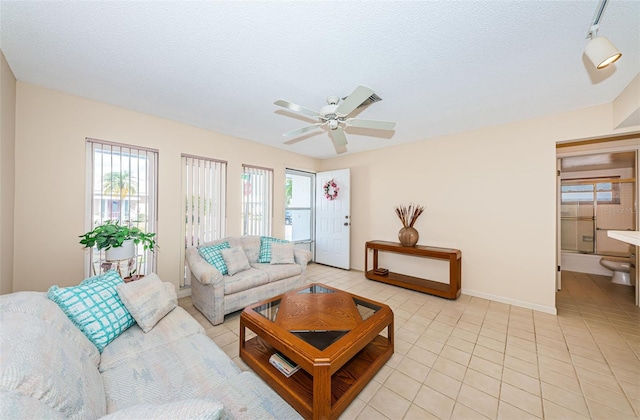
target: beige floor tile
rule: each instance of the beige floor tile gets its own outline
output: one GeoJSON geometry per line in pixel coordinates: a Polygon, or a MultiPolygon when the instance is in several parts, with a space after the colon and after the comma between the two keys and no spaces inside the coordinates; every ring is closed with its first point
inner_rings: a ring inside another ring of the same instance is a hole
{"type": "Polygon", "coordinates": [[[543,404],[544,420],[587,420],[591,418],[587,415],[584,415],[571,410],[567,408],[548,400],[543,400],[543,404]]]}
{"type": "Polygon", "coordinates": [[[406,354],[405,358],[406,357],[410,358],[424,365],[431,367],[435,362],[438,357],[437,355],[427,350],[421,348],[417,346],[413,346],[406,354]]]}
{"type": "Polygon", "coordinates": [[[470,354],[472,353],[476,344],[473,342],[468,341],[462,338],[456,336],[454,332],[447,341],[446,345],[447,345],[470,354]]]}
{"type": "Polygon", "coordinates": [[[602,404],[612,407],[619,411],[629,414],[634,414],[633,409],[621,389],[614,391],[585,382],[581,382],[581,386],[584,394],[587,400],[595,401],[602,404]]]}
{"type": "Polygon", "coordinates": [[[457,380],[462,381],[466,370],[466,366],[461,365],[455,362],[443,357],[439,356],[433,366],[431,370],[436,370],[457,380]]]}
{"type": "Polygon", "coordinates": [[[606,374],[601,372],[597,372],[581,367],[576,367],[576,373],[580,382],[594,385],[598,387],[602,387],[615,392],[620,392],[620,385],[613,374],[613,373],[606,374]]]}
{"type": "Polygon", "coordinates": [[[507,383],[503,382],[500,396],[500,400],[517,407],[537,417],[542,418],[542,399],[539,395],[535,395],[518,388],[507,383]]]}
{"type": "Polygon", "coordinates": [[[389,418],[373,408],[371,405],[366,405],[361,411],[356,418],[358,420],[390,420],[389,418]]]}
{"type": "Polygon", "coordinates": [[[424,382],[424,384],[445,395],[455,400],[457,398],[462,382],[444,374],[436,370],[431,370],[428,376],[424,382]]]}
{"type": "Polygon", "coordinates": [[[416,396],[413,402],[417,405],[440,419],[449,419],[456,401],[425,385],[423,385],[416,396]]]}
{"type": "Polygon", "coordinates": [[[543,400],[547,400],[552,402],[565,408],[583,415],[585,416],[589,416],[589,411],[587,407],[585,399],[582,394],[573,393],[557,386],[542,382],[542,392],[543,400]]]}
{"type": "Polygon", "coordinates": [[[539,419],[542,417],[535,416],[519,408],[507,403],[504,401],[500,401],[499,403],[497,420],[534,420],[539,419]]]}
{"type": "Polygon", "coordinates": [[[411,331],[410,330],[406,328],[406,323],[404,327],[399,330],[395,332],[395,336],[398,340],[402,340],[411,344],[411,345],[415,344],[415,343],[420,336],[418,333],[411,331]]]}
{"type": "Polygon", "coordinates": [[[537,354],[547,356],[567,363],[571,363],[570,355],[567,349],[558,349],[558,348],[538,343],[537,346],[537,354]]]}
{"type": "Polygon", "coordinates": [[[503,370],[502,381],[527,392],[537,396],[541,396],[541,387],[540,382],[537,378],[533,378],[529,376],[506,367],[503,370]]]}
{"type": "Polygon", "coordinates": [[[581,393],[582,391],[580,387],[579,382],[575,375],[569,376],[565,375],[549,369],[541,367],[539,372],[541,381],[575,393],[581,393]]]}
{"type": "Polygon", "coordinates": [[[505,351],[505,354],[522,360],[531,363],[537,363],[537,355],[535,345],[533,345],[533,350],[526,349],[517,345],[513,344],[513,340],[508,340],[505,351]]]}
{"type": "Polygon", "coordinates": [[[440,353],[440,356],[444,357],[450,360],[460,364],[464,366],[468,366],[471,356],[471,354],[448,345],[446,345],[440,353]]]}
{"type": "Polygon", "coordinates": [[[340,420],[355,420],[360,413],[366,405],[364,401],[359,398],[355,398],[351,403],[346,409],[339,417],[340,420]]]}
{"type": "Polygon", "coordinates": [[[423,382],[426,378],[431,368],[416,361],[410,358],[405,357],[401,360],[396,368],[397,371],[402,373],[406,375],[419,382],[423,382]]]}
{"type": "Polygon", "coordinates": [[[431,413],[427,411],[415,404],[411,404],[403,420],[439,420],[439,418],[431,413]]]}
{"type": "Polygon", "coordinates": [[[504,366],[519,372],[535,378],[539,378],[539,373],[537,364],[528,362],[521,359],[506,355],[505,357],[504,366]]]}
{"type": "Polygon", "coordinates": [[[421,386],[421,383],[414,379],[397,371],[392,372],[383,384],[386,387],[409,401],[412,401],[417,393],[421,386]]]}
{"type": "Polygon", "coordinates": [[[466,372],[464,378],[463,383],[473,387],[494,397],[498,398],[500,393],[501,381],[491,377],[482,373],[469,368],[466,372]]]}
{"type": "Polygon", "coordinates": [[[475,347],[473,351],[473,355],[484,359],[500,365],[504,364],[504,353],[493,350],[478,344],[475,347]]]}
{"type": "Polygon", "coordinates": [[[451,418],[451,420],[486,420],[490,418],[475,411],[470,408],[459,402],[455,404],[451,418]]]}
{"type": "Polygon", "coordinates": [[[445,344],[450,335],[450,333],[431,328],[433,324],[423,333],[423,335],[422,336],[442,343],[445,344]]]}
{"type": "Polygon", "coordinates": [[[499,330],[493,329],[484,324],[482,328],[479,333],[480,337],[486,337],[503,343],[503,349],[506,342],[507,337],[506,333],[499,330]]]}
{"type": "Polygon", "coordinates": [[[473,369],[484,374],[496,379],[500,380],[502,376],[502,365],[480,358],[476,356],[472,356],[469,366],[469,368],[473,369]]]}
{"type": "Polygon", "coordinates": [[[401,419],[408,409],[411,404],[410,401],[398,394],[383,386],[378,391],[370,402],[369,405],[386,416],[391,419],[401,419]]]}
{"type": "Polygon", "coordinates": [[[618,410],[610,405],[606,404],[596,401],[587,398],[587,404],[589,408],[591,415],[592,419],[601,419],[630,420],[637,420],[638,418],[636,415],[623,411],[618,410]]]}
{"type": "Polygon", "coordinates": [[[457,401],[489,418],[496,418],[498,406],[498,399],[475,388],[465,384],[463,384],[460,390],[457,401]]]}
{"type": "Polygon", "coordinates": [[[438,341],[429,337],[425,333],[416,341],[415,345],[426,350],[428,350],[436,355],[440,353],[446,342],[447,341],[438,341]]]}
{"type": "Polygon", "coordinates": [[[398,354],[402,354],[403,355],[409,352],[413,346],[413,344],[401,339],[399,339],[396,335],[394,342],[394,352],[398,354]]]}
{"type": "Polygon", "coordinates": [[[362,399],[364,402],[369,403],[371,399],[378,391],[382,387],[382,383],[375,380],[371,380],[363,389],[358,396],[358,398],[362,399]]]}
{"type": "Polygon", "coordinates": [[[490,349],[501,353],[505,353],[505,341],[497,340],[488,336],[480,335],[477,340],[476,344],[490,349]]]}
{"type": "Polygon", "coordinates": [[[538,354],[539,367],[555,371],[566,375],[571,376],[575,375],[575,369],[573,364],[571,364],[571,361],[566,362],[550,357],[538,354]]]}

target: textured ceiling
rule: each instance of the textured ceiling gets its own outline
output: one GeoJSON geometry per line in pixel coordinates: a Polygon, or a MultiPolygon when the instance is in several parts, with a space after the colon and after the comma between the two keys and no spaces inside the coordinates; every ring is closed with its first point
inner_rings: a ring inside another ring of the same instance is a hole
{"type": "Polygon", "coordinates": [[[608,69],[596,71],[583,55],[586,36],[599,1],[520,1],[336,2],[272,2],[96,1],[16,2],[0,1],[1,47],[16,79],[322,159],[336,155],[327,131],[316,131],[293,145],[284,145],[284,133],[315,122],[272,104],[281,98],[319,111],[328,95],[347,96],[359,83],[371,87],[384,100],[359,110],[359,118],[397,121],[396,130],[389,132],[348,128],[349,153],[384,147],[611,102],[640,70],[640,1],[611,0],[602,19],[600,35],[608,37],[623,53],[622,59],[608,69]]]}

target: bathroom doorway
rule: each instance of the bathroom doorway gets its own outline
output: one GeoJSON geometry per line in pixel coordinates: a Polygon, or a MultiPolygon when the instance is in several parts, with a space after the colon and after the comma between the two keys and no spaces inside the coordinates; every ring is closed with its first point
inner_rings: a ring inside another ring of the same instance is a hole
{"type": "MultiPolygon", "coordinates": [[[[639,226],[638,209],[638,156],[640,148],[640,135],[626,139],[604,139],[600,141],[580,142],[558,145],[557,151],[558,165],[558,225],[557,229],[558,241],[558,291],[562,288],[562,272],[584,273],[596,276],[612,276],[613,272],[601,263],[601,258],[623,262],[631,269],[637,266],[637,247],[609,237],[608,231],[637,231],[639,226]]],[[[628,276],[631,286],[622,287],[635,287],[635,305],[639,303],[637,272],[630,271],[628,276]]]]}

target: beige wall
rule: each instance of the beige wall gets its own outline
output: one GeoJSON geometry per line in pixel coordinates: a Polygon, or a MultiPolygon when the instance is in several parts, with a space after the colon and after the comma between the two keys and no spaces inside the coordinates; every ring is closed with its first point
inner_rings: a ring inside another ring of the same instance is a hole
{"type": "MultiPolygon", "coordinates": [[[[161,278],[178,285],[182,239],[180,153],[186,153],[228,161],[227,234],[240,235],[241,167],[244,163],[274,168],[275,183],[284,182],[286,167],[315,171],[319,164],[317,160],[251,142],[66,94],[25,83],[17,82],[16,160],[15,269],[14,290],[45,290],[54,283],[63,286],[77,284],[83,277],[84,251],[78,243],[78,236],[85,232],[85,137],[159,149],[158,273],[161,278]]],[[[284,236],[284,189],[274,188],[274,236],[284,236]]]]}
{"type": "MultiPolygon", "coordinates": [[[[411,202],[424,205],[426,209],[415,226],[420,234],[419,244],[461,249],[463,257],[462,293],[555,313],[556,221],[556,142],[612,134],[612,110],[610,104],[521,122],[477,130],[410,144],[322,161],[322,171],[351,167],[352,216],[351,259],[353,268],[362,269],[364,264],[364,242],[373,239],[397,241],[397,232],[402,226],[394,212],[394,206],[411,202]]],[[[402,265],[392,267],[390,261],[388,269],[402,272],[402,265]]]]}
{"type": "Polygon", "coordinates": [[[15,129],[16,80],[1,50],[0,52],[0,203],[0,294],[5,294],[13,291],[14,223],[14,184],[15,180],[14,171],[15,129]]]}
{"type": "MultiPolygon", "coordinates": [[[[180,152],[229,160],[228,217],[228,234],[240,234],[240,184],[232,181],[239,178],[242,163],[274,167],[276,180],[283,179],[285,167],[314,171],[351,167],[352,187],[352,226],[351,253],[352,268],[362,270],[364,260],[364,242],[373,239],[396,240],[400,224],[393,210],[395,205],[412,202],[426,205],[426,211],[416,225],[421,237],[419,243],[461,249],[463,254],[463,293],[549,312],[555,312],[556,221],[556,142],[602,136],[630,131],[613,130],[611,104],[373,151],[320,161],[235,138],[18,82],[17,89],[15,256],[15,290],[44,290],[52,284],[67,285],[76,284],[83,274],[83,251],[77,243],[77,236],[85,231],[84,220],[84,139],[88,137],[160,149],[159,263],[158,270],[160,277],[178,284],[181,236],[180,211],[180,152]]],[[[274,236],[284,232],[283,190],[275,188],[274,236]]]]}

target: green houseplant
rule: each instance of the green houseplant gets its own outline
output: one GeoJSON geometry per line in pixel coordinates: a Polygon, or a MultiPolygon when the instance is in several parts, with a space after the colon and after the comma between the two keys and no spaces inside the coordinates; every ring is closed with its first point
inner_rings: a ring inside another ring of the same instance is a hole
{"type": "Polygon", "coordinates": [[[136,227],[132,227],[120,225],[118,221],[113,221],[109,220],[101,225],[97,226],[92,230],[80,236],[80,244],[87,248],[91,248],[96,246],[98,250],[103,250],[107,251],[113,248],[118,248],[124,245],[126,241],[131,241],[135,244],[142,244],[144,250],[149,250],[154,253],[157,245],[154,239],[156,233],[146,233],[136,227]]]}

